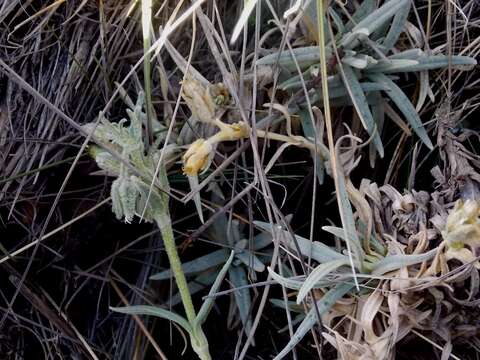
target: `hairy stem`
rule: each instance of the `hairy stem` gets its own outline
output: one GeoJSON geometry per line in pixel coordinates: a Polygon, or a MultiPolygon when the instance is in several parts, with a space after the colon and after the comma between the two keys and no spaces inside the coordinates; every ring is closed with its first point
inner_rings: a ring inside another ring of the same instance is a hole
{"type": "Polygon", "coordinates": [[[196,314],[186,279],[178,253],[176,246],[171,222],[168,209],[167,207],[163,207],[161,211],[157,211],[154,217],[161,232],[164,244],[172,271],[180,294],[187,318],[194,331],[190,335],[192,348],[201,360],[212,360],[209,351],[208,341],[200,326],[197,325],[196,321],[196,314]]]}
{"type": "Polygon", "coordinates": [[[182,268],[181,262],[177,250],[174,237],[171,221],[167,210],[163,210],[165,211],[159,212],[155,215],[155,219],[161,232],[171,269],[173,273],[180,294],[187,318],[190,324],[194,323],[196,316],[196,314],[188,287],[186,278],[182,268]]]}

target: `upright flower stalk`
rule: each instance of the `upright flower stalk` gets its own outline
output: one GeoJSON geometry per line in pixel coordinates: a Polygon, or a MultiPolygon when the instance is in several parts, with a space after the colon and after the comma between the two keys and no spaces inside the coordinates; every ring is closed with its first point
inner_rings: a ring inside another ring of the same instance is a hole
{"type": "Polygon", "coordinates": [[[100,167],[109,175],[116,177],[111,186],[112,207],[116,217],[130,223],[134,217],[143,214],[143,219],[158,224],[172,271],[181,297],[187,320],[162,308],[145,306],[133,306],[121,308],[113,308],[113,310],[125,313],[154,315],[175,321],[189,333],[192,347],[201,360],[210,360],[208,341],[202,329],[201,325],[209,311],[203,311],[202,319],[198,319],[176,246],[173,229],[168,207],[169,199],[168,195],[169,189],[166,167],[176,149],[176,145],[167,145],[165,148],[167,152],[163,162],[160,166],[156,180],[161,190],[151,189],[150,184],[161,154],[156,146],[151,146],[146,154],[142,136],[142,124],[141,119],[146,117],[143,111],[144,97],[142,92],[133,110],[127,110],[130,120],[129,126],[125,126],[126,120],[122,120],[118,123],[110,123],[106,118],[93,130],[94,124],[85,125],[87,131],[94,131],[95,136],[102,141],[107,142],[118,149],[124,159],[129,162],[137,170],[141,177],[131,174],[125,165],[116,159],[108,152],[96,146],[90,146],[90,153],[100,167]]]}
{"type": "MultiPolygon", "coordinates": [[[[184,272],[183,271],[181,261],[177,250],[170,216],[168,206],[161,206],[158,210],[154,212],[153,217],[160,230],[170,265],[183,305],[187,319],[193,331],[190,335],[191,343],[192,347],[201,360],[206,360],[212,359],[209,353],[208,341],[201,327],[196,328],[196,318],[197,316],[184,272]]],[[[163,199],[164,205],[168,205],[168,195],[164,193],[159,196],[163,199]]],[[[166,180],[166,176],[163,178],[166,180]]]]}

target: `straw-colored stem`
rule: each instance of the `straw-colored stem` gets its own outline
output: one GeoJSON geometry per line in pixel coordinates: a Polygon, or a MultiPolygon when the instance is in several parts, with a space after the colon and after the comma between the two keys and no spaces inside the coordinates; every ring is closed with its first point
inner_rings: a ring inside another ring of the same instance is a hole
{"type": "Polygon", "coordinates": [[[144,58],[144,82],[146,101],[147,126],[146,127],[147,140],[146,142],[149,147],[153,141],[152,117],[153,115],[152,95],[151,72],[150,55],[149,53],[151,45],[150,29],[151,25],[152,7],[152,0],[142,0],[142,24],[143,36],[144,58]]]}

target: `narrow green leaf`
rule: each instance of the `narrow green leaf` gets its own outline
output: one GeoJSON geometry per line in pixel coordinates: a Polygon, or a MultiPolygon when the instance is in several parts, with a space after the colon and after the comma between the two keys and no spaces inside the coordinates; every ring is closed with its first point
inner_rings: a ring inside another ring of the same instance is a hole
{"type": "MultiPolygon", "coordinates": [[[[297,280],[292,278],[288,278],[280,275],[274,271],[269,267],[267,267],[269,274],[274,281],[288,289],[293,290],[300,290],[305,280],[297,280]]],[[[313,289],[326,287],[332,285],[332,281],[328,280],[323,280],[325,281],[320,281],[313,285],[313,289]]]]}
{"type": "MultiPolygon", "coordinates": [[[[311,139],[314,143],[315,139],[315,130],[310,117],[309,113],[306,109],[302,109],[299,113],[300,118],[303,131],[306,138],[311,139]]],[[[316,154],[311,153],[313,158],[313,156],[317,157],[312,160],[316,161],[317,171],[317,178],[320,185],[322,185],[324,181],[325,175],[325,165],[323,160],[318,153],[316,154]]]]}
{"type": "Polygon", "coordinates": [[[401,7],[395,15],[390,28],[383,42],[383,46],[385,49],[385,51],[389,51],[394,46],[405,27],[406,22],[410,11],[411,3],[412,2],[408,1],[403,7],[401,7]]]}
{"type": "Polygon", "coordinates": [[[417,60],[422,57],[426,56],[425,52],[423,50],[416,48],[412,48],[414,49],[410,49],[399,52],[388,56],[388,59],[400,59],[413,60],[417,60]]]}
{"type": "Polygon", "coordinates": [[[349,65],[343,65],[344,78],[343,79],[345,86],[349,92],[355,109],[364,127],[370,136],[373,136],[373,141],[381,158],[384,156],[384,151],[382,142],[379,134],[378,127],[375,123],[371,112],[367,100],[357,76],[354,70],[349,65]]]}
{"type": "MultiPolygon", "coordinates": [[[[376,99],[371,104],[371,110],[374,121],[377,126],[377,131],[381,136],[383,129],[385,117],[384,101],[380,92],[372,92],[368,95],[371,97],[372,96],[376,99]]],[[[374,168],[377,152],[376,146],[372,141],[369,145],[369,158],[371,167],[374,168]]]]}
{"type": "MultiPolygon", "coordinates": [[[[386,255],[387,251],[383,244],[379,241],[375,233],[374,229],[372,229],[372,233],[370,235],[370,245],[373,249],[375,251],[382,256],[386,255]]],[[[363,222],[359,220],[357,224],[358,229],[359,229],[361,241],[363,242],[364,238],[363,233],[364,235],[367,229],[366,226],[363,222]]]]}
{"type": "Polygon", "coordinates": [[[254,237],[253,240],[253,250],[257,251],[263,249],[268,246],[272,244],[272,235],[269,233],[262,232],[254,237]]]}
{"type": "MultiPolygon", "coordinates": [[[[310,257],[320,263],[328,262],[329,261],[349,258],[340,253],[318,241],[311,241],[298,235],[294,235],[303,256],[310,257]]],[[[283,232],[283,236],[289,248],[294,249],[295,251],[296,247],[291,238],[290,233],[282,229],[278,229],[278,232],[283,232]]],[[[254,221],[254,224],[264,231],[269,232],[273,234],[273,228],[271,224],[259,221],[254,221]]]]}
{"type": "MultiPolygon", "coordinates": [[[[323,226],[322,229],[323,230],[339,238],[344,241],[345,241],[345,234],[342,228],[333,226],[323,226]]],[[[385,250],[382,244],[379,242],[374,233],[373,232],[370,236],[370,245],[373,246],[374,250],[378,252],[379,254],[383,255],[385,254],[385,250]]],[[[360,232],[359,236],[361,241],[363,242],[364,237],[362,235],[366,228],[364,224],[362,222],[358,222],[358,227],[360,231],[360,232]]]]}
{"type": "Polygon", "coordinates": [[[285,302],[284,299],[270,299],[269,301],[273,306],[284,309],[288,308],[288,310],[298,313],[302,313],[304,316],[304,308],[302,305],[298,305],[295,301],[287,301],[287,306],[285,306],[285,302]]]}
{"type": "Polygon", "coordinates": [[[351,256],[353,257],[354,263],[352,266],[352,271],[354,271],[353,265],[354,266],[361,270],[364,256],[364,252],[356,230],[354,217],[351,204],[349,200],[345,184],[345,177],[342,170],[337,176],[338,188],[337,187],[338,194],[339,210],[341,217],[343,227],[347,241],[347,247],[352,252],[351,256]]]}
{"type": "Polygon", "coordinates": [[[308,276],[299,291],[297,298],[297,304],[300,304],[319,281],[323,280],[326,276],[340,267],[345,266],[349,266],[350,262],[347,260],[337,260],[325,263],[324,263],[317,266],[308,276]]]}
{"type": "Polygon", "coordinates": [[[378,60],[377,64],[373,64],[369,66],[365,69],[365,73],[390,73],[401,72],[405,69],[419,64],[419,60],[407,59],[389,59],[387,60],[378,60]]]}
{"type": "Polygon", "coordinates": [[[265,270],[265,266],[257,256],[246,250],[239,252],[236,253],[236,258],[240,260],[242,263],[251,268],[255,271],[258,272],[262,272],[265,270]]]}
{"type": "Polygon", "coordinates": [[[364,0],[356,10],[352,16],[352,19],[348,21],[348,22],[345,26],[345,31],[351,31],[355,25],[361,21],[364,18],[370,14],[374,11],[375,11],[376,5],[376,0],[364,0]]]}
{"type": "Polygon", "coordinates": [[[433,258],[437,252],[437,249],[433,249],[426,253],[421,254],[409,255],[390,255],[379,261],[373,265],[372,274],[375,275],[382,275],[388,272],[400,269],[400,268],[417,264],[427,261],[433,258]]]}
{"type": "Polygon", "coordinates": [[[341,61],[346,64],[358,69],[364,69],[373,64],[377,64],[379,62],[373,57],[368,55],[360,54],[355,54],[357,55],[349,56],[344,56],[341,61]]]}
{"type": "Polygon", "coordinates": [[[369,73],[383,73],[387,74],[391,73],[408,72],[417,72],[427,70],[434,70],[448,67],[451,63],[452,68],[457,68],[461,70],[469,70],[478,63],[474,58],[466,56],[452,56],[450,62],[448,56],[442,55],[423,56],[412,59],[416,55],[412,52],[404,55],[413,57],[410,59],[401,59],[390,57],[388,61],[379,61],[378,64],[371,66],[365,71],[369,73]]]}
{"type": "Polygon", "coordinates": [[[272,278],[275,281],[281,285],[288,289],[295,290],[299,290],[303,284],[303,281],[296,280],[288,278],[286,278],[278,274],[269,267],[267,267],[269,274],[272,278]]]}
{"type": "Polygon", "coordinates": [[[382,25],[388,21],[401,9],[411,0],[390,0],[376,10],[372,12],[367,16],[362,19],[352,30],[353,33],[362,29],[367,29],[369,35],[382,25]]]}
{"type": "MultiPolygon", "coordinates": [[[[293,49],[291,54],[290,50],[285,50],[280,53],[280,56],[277,51],[277,53],[270,54],[263,57],[256,61],[256,65],[272,65],[276,64],[278,59],[278,65],[282,67],[296,71],[296,67],[293,58],[294,56],[297,61],[299,65],[302,69],[306,68],[314,64],[318,64],[319,60],[319,50],[317,46],[310,46],[306,47],[297,48],[293,49]]],[[[330,47],[326,47],[327,55],[326,53],[327,58],[332,57],[332,51],[330,47]]]]}
{"type": "Polygon", "coordinates": [[[389,78],[383,74],[370,74],[369,78],[376,82],[383,84],[389,88],[389,90],[385,91],[390,98],[396,105],[404,115],[406,119],[412,127],[412,128],[422,141],[429,149],[433,149],[433,145],[422,123],[418,114],[408,98],[398,86],[389,78]]]}
{"type": "Polygon", "coordinates": [[[227,261],[218,274],[218,275],[210,290],[209,295],[205,300],[200,309],[195,320],[194,329],[200,328],[205,321],[210,312],[216,298],[212,296],[217,292],[233,260],[234,256],[234,251],[232,251],[227,261]]]}
{"type": "MultiPolygon", "coordinates": [[[[312,65],[300,75],[294,75],[290,76],[283,81],[278,85],[279,89],[293,93],[293,92],[303,88],[303,83],[309,84],[308,82],[313,80],[318,74],[318,65],[312,65]]],[[[329,76],[328,81],[331,82],[335,81],[335,76],[329,76]]]]}
{"type": "Polygon", "coordinates": [[[146,305],[134,305],[136,306],[118,307],[110,307],[111,310],[117,312],[125,314],[134,315],[146,315],[153,316],[169,320],[174,322],[179,325],[191,335],[194,331],[186,319],[168,310],[159,307],[146,305]]]}
{"type": "Polygon", "coordinates": [[[244,287],[249,284],[245,270],[243,268],[236,266],[232,266],[229,270],[229,279],[234,287],[238,289],[234,292],[235,302],[239,311],[240,317],[242,323],[245,327],[247,334],[251,328],[251,320],[249,316],[250,312],[251,302],[250,292],[248,288],[244,287]]]}
{"type": "MultiPolygon", "coordinates": [[[[302,340],[306,333],[310,331],[317,322],[317,312],[315,308],[311,308],[305,318],[296,330],[288,343],[284,348],[273,360],[279,360],[283,358],[302,340]]],[[[332,308],[338,300],[339,300],[352,289],[354,285],[346,282],[337,285],[337,286],[327,292],[317,303],[317,308],[320,315],[324,314],[332,308]]]]}
{"type": "MultiPolygon", "coordinates": [[[[202,273],[188,282],[188,289],[191,295],[197,294],[198,292],[202,291],[208,287],[209,288],[216,278],[217,272],[216,274],[216,269],[213,268],[208,271],[202,273]]],[[[182,302],[181,297],[179,292],[173,295],[169,301],[169,305],[174,306],[182,302]]]]}
{"type": "MultiPolygon", "coordinates": [[[[329,87],[329,98],[334,101],[338,101],[345,100],[341,98],[347,98],[351,101],[347,102],[349,103],[341,102],[349,105],[353,105],[350,96],[348,96],[348,92],[344,85],[343,85],[330,89],[329,87]]],[[[375,91],[388,90],[388,87],[378,83],[372,82],[362,82],[360,84],[361,88],[364,93],[374,92],[375,91]]],[[[312,104],[318,102],[317,106],[318,105],[323,107],[321,100],[323,99],[323,95],[321,91],[313,89],[308,93],[311,94],[310,100],[312,104]]],[[[367,95],[367,100],[368,100],[368,93],[367,95]]],[[[368,101],[367,102],[372,103],[368,101]]]]}
{"type": "MultiPolygon", "coordinates": [[[[182,264],[182,268],[186,276],[187,275],[203,271],[217,266],[224,263],[227,258],[229,251],[225,249],[221,249],[208,254],[191,261],[182,264]]],[[[150,277],[151,280],[162,280],[169,279],[172,275],[171,270],[165,270],[150,277]]]]}
{"type": "MultiPolygon", "coordinates": [[[[300,323],[304,320],[306,315],[303,313],[301,314],[299,314],[293,318],[290,325],[293,326],[295,326],[300,323]]],[[[288,325],[287,325],[282,328],[278,330],[278,333],[283,333],[289,330],[290,326],[288,325]]]]}
{"type": "MultiPolygon", "coordinates": [[[[334,7],[330,7],[329,6],[328,11],[331,17],[332,18],[336,28],[337,28],[337,34],[343,34],[345,31],[345,27],[341,19],[341,18],[333,8],[334,7]]],[[[313,0],[312,3],[314,3],[313,0]]],[[[315,12],[316,14],[316,9],[315,12]]]]}

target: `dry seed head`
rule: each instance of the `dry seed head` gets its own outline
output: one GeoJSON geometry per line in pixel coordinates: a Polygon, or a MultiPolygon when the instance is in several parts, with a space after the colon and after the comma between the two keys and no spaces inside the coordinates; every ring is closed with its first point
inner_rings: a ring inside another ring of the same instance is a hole
{"type": "Polygon", "coordinates": [[[182,83],[183,89],[181,95],[191,111],[193,116],[203,123],[212,123],[215,117],[216,105],[209,93],[210,92],[195,79],[187,78],[182,83]]]}
{"type": "Polygon", "coordinates": [[[224,84],[222,83],[216,83],[218,84],[211,85],[207,87],[207,90],[210,97],[212,99],[216,106],[224,106],[228,104],[230,100],[230,95],[228,90],[224,84]]]}

